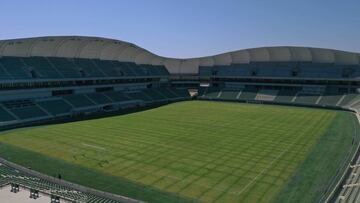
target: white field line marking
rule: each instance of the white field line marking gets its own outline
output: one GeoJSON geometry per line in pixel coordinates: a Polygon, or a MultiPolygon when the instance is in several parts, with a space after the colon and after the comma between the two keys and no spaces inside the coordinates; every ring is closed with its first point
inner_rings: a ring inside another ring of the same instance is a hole
{"type": "Polygon", "coordinates": [[[296,143],[297,139],[296,138],[292,144],[291,144],[289,148],[285,149],[273,160],[269,163],[268,167],[266,167],[256,176],[242,189],[238,192],[237,193],[238,196],[242,194],[245,191],[254,183],[256,182],[258,178],[268,170],[274,163],[288,151],[289,151],[290,148],[291,150],[291,146],[292,146],[296,143]]]}
{"type": "Polygon", "coordinates": [[[97,149],[106,151],[105,150],[107,149],[99,146],[97,146],[84,143],[81,144],[84,146],[91,147],[97,149]]]}

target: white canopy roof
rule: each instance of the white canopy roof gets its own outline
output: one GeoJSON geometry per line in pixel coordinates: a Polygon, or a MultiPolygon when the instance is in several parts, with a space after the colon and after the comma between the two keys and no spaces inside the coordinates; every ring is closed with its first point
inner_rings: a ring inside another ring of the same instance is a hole
{"type": "Polygon", "coordinates": [[[0,56],[19,56],[23,57],[38,56],[56,57],[85,58],[109,60],[117,60],[127,62],[134,62],[138,64],[165,65],[171,74],[194,74],[198,73],[199,66],[204,66],[227,65],[237,63],[262,62],[280,61],[289,62],[293,61],[327,63],[332,63],[344,65],[360,65],[360,54],[336,50],[305,47],[265,47],[241,50],[212,56],[186,59],[178,59],[159,56],[133,44],[117,40],[97,37],[73,36],[49,36],[43,37],[3,40],[0,41],[0,56]]]}

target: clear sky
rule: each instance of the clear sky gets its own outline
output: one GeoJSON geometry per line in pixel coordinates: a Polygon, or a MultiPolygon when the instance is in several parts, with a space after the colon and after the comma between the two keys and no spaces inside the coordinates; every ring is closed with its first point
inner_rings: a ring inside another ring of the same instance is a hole
{"type": "Polygon", "coordinates": [[[134,43],[156,54],[171,57],[194,57],[210,55],[252,47],[285,45],[323,47],[360,52],[360,0],[21,0],[0,0],[0,39],[55,35],[78,35],[108,37],[134,43]]]}

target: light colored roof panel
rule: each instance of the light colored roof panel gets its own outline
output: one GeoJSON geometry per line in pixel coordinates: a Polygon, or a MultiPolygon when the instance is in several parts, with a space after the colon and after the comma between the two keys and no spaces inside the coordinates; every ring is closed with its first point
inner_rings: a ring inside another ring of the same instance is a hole
{"type": "Polygon", "coordinates": [[[135,59],[135,63],[138,64],[150,64],[151,60],[155,57],[156,57],[155,55],[149,52],[142,52],[136,56],[135,59]]]}
{"type": "Polygon", "coordinates": [[[56,52],[55,51],[58,46],[62,43],[64,39],[63,38],[59,38],[43,37],[45,38],[40,38],[33,43],[31,48],[29,51],[29,56],[42,56],[49,57],[54,56],[56,52]]]}
{"type": "Polygon", "coordinates": [[[170,73],[171,74],[179,74],[180,72],[180,62],[181,64],[180,60],[176,59],[166,59],[163,63],[170,73]]]}
{"type": "Polygon", "coordinates": [[[270,56],[270,61],[291,61],[291,53],[288,47],[275,47],[271,48],[268,48],[268,49],[270,56]]]}
{"type": "Polygon", "coordinates": [[[355,65],[359,64],[359,58],[356,54],[342,51],[335,51],[335,63],[338,64],[355,65]]]}
{"type": "Polygon", "coordinates": [[[289,47],[289,48],[291,55],[291,61],[297,61],[308,62],[312,61],[312,54],[309,48],[301,47],[289,47]]]}
{"type": "Polygon", "coordinates": [[[108,43],[104,40],[100,39],[92,39],[94,40],[89,40],[79,51],[79,57],[82,58],[96,58],[96,59],[100,58],[100,55],[104,45],[104,44],[108,43]]]}
{"type": "Polygon", "coordinates": [[[232,58],[230,53],[224,53],[226,54],[222,54],[214,56],[214,65],[230,65],[232,62],[232,58]]]}
{"type": "Polygon", "coordinates": [[[253,48],[255,49],[250,49],[248,50],[250,54],[250,61],[253,62],[263,62],[270,61],[270,56],[269,52],[267,48],[253,48]]]}
{"type": "Polygon", "coordinates": [[[29,40],[23,39],[20,39],[16,40],[10,40],[5,42],[3,46],[2,55],[5,56],[12,56],[27,57],[30,55],[29,51],[33,43],[36,39],[29,40]]]}
{"type": "Polygon", "coordinates": [[[164,60],[165,62],[166,58],[160,57],[155,57],[154,59],[153,57],[149,63],[151,65],[164,65],[164,60]]]}
{"type": "Polygon", "coordinates": [[[144,51],[137,47],[133,46],[129,46],[125,48],[124,49],[117,58],[117,60],[121,61],[130,62],[135,62],[135,60],[136,56],[143,53],[144,51]]]}
{"type": "Polygon", "coordinates": [[[108,42],[108,43],[104,45],[100,53],[100,54],[99,58],[103,60],[117,60],[117,58],[125,48],[129,46],[129,44],[118,42],[108,42]]]}
{"type": "Polygon", "coordinates": [[[332,50],[326,49],[314,48],[310,48],[310,50],[312,54],[312,62],[319,63],[334,63],[335,61],[334,51],[332,50]]]}
{"type": "Polygon", "coordinates": [[[241,50],[239,51],[231,52],[232,62],[233,64],[237,64],[248,63],[250,62],[250,54],[248,50],[241,50]]]}
{"type": "Polygon", "coordinates": [[[215,62],[213,57],[201,57],[203,58],[199,58],[199,66],[214,66],[215,62]]]}
{"type": "Polygon", "coordinates": [[[180,72],[178,73],[183,74],[198,74],[199,60],[200,59],[184,59],[186,60],[182,60],[180,66],[180,72]]]}
{"type": "Polygon", "coordinates": [[[80,56],[79,52],[84,45],[86,45],[88,39],[86,37],[85,39],[78,37],[73,37],[65,40],[61,43],[57,49],[56,56],[57,57],[77,58],[81,57],[80,56]]]}
{"type": "Polygon", "coordinates": [[[327,49],[300,47],[265,47],[242,50],[211,56],[187,59],[181,59],[169,58],[156,55],[144,49],[130,43],[117,40],[97,37],[75,36],[47,36],[43,37],[5,40],[0,40],[0,56],[47,56],[77,58],[97,58],[105,60],[115,60],[133,62],[140,64],[165,65],[171,73],[197,73],[199,66],[227,65],[231,64],[257,62],[276,61],[283,61],[306,62],[323,63],[350,64],[352,65],[360,63],[359,54],[355,53],[327,49]]]}

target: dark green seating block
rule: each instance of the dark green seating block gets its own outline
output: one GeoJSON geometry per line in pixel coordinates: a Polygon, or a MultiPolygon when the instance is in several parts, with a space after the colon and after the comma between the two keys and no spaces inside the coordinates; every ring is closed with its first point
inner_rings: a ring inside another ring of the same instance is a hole
{"type": "Polygon", "coordinates": [[[63,114],[71,112],[72,108],[70,105],[61,99],[57,99],[59,100],[56,100],[40,101],[36,103],[41,106],[44,109],[51,114],[55,116],[59,114],[63,114]]]}

